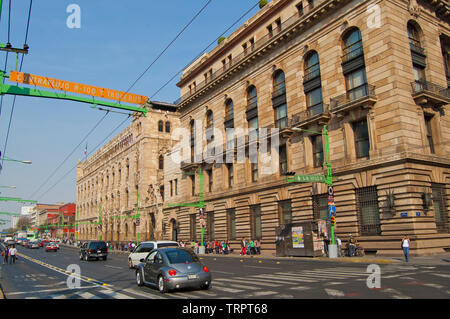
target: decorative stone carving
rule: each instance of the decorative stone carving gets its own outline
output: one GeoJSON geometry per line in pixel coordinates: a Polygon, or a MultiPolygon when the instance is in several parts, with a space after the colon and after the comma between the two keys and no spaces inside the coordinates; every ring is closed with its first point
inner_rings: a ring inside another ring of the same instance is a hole
{"type": "Polygon", "coordinates": [[[408,9],[411,15],[417,18],[420,14],[421,10],[416,0],[409,0],[408,9]]]}

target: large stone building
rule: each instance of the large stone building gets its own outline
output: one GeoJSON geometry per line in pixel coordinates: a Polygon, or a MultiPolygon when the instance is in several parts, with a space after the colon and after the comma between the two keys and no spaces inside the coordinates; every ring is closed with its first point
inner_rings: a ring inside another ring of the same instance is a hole
{"type": "Polygon", "coordinates": [[[77,236],[79,240],[101,239],[113,242],[145,240],[160,238],[162,223],[158,222],[162,217],[162,211],[164,188],[163,184],[164,154],[171,149],[172,144],[176,142],[171,140],[171,132],[179,126],[179,118],[174,105],[157,102],[153,102],[149,111],[146,116],[135,115],[131,124],[85,161],[78,163],[77,174],[77,215],[76,219],[77,231],[77,236]]]}
{"type": "MultiPolygon", "coordinates": [[[[388,255],[401,254],[400,243],[402,235],[408,234],[412,240],[412,255],[440,253],[450,248],[449,209],[448,200],[450,192],[450,117],[448,113],[450,76],[450,41],[449,6],[447,1],[413,0],[352,1],[346,0],[272,0],[213,50],[205,54],[185,70],[178,85],[182,91],[178,108],[182,127],[196,133],[214,128],[214,135],[202,133],[207,145],[216,143],[225,151],[227,143],[237,152],[234,133],[227,129],[276,128],[280,129],[278,152],[274,153],[279,168],[275,173],[264,171],[262,162],[246,156],[245,161],[226,163],[202,161],[196,163],[186,160],[166,178],[166,196],[168,183],[184,172],[203,171],[206,209],[206,235],[208,239],[230,240],[232,247],[237,248],[242,237],[261,238],[263,249],[275,251],[276,226],[288,223],[328,218],[326,185],[321,183],[286,183],[285,173],[324,175],[324,140],[320,132],[325,124],[329,132],[332,172],[338,179],[334,184],[337,213],[337,234],[343,241],[352,233],[367,251],[388,255]]],[[[165,238],[199,240],[198,207],[175,207],[164,205],[165,238]]],[[[200,179],[198,174],[178,180],[178,194],[169,202],[182,204],[199,202],[200,179]]],[[[199,153],[193,138],[190,155],[193,159],[199,153]]],[[[245,149],[253,145],[246,139],[245,149]]]]}

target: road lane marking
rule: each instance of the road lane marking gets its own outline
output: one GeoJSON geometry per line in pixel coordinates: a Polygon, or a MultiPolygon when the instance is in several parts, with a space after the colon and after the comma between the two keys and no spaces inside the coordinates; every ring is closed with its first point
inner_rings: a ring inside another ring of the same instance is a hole
{"type": "Polygon", "coordinates": [[[342,291],[333,289],[325,288],[325,292],[330,296],[337,297],[344,297],[345,295],[346,294],[342,291]]]}
{"type": "Polygon", "coordinates": [[[100,299],[100,297],[96,296],[93,294],[89,292],[86,292],[82,293],[78,293],[76,294],[84,299],[100,299]]]}
{"type": "MultiPolygon", "coordinates": [[[[22,295],[40,293],[54,292],[63,291],[71,291],[71,289],[66,287],[66,288],[49,289],[39,290],[28,291],[14,292],[8,293],[7,296],[18,295],[22,295]]],[[[90,286],[92,287],[79,287],[75,289],[91,289],[94,287],[90,286]]]]}
{"type": "Polygon", "coordinates": [[[106,267],[116,269],[120,269],[121,270],[126,268],[120,267],[107,265],[103,266],[106,267]]]}
{"type": "Polygon", "coordinates": [[[260,291],[249,295],[249,297],[259,297],[271,295],[278,294],[278,292],[272,291],[260,291]]]}
{"type": "Polygon", "coordinates": [[[133,294],[144,297],[154,299],[168,299],[162,296],[150,293],[143,292],[137,291],[131,288],[127,288],[122,290],[125,292],[131,293],[133,294]]]}
{"type": "Polygon", "coordinates": [[[273,275],[261,274],[263,275],[255,275],[248,277],[250,278],[254,277],[259,278],[265,278],[279,280],[283,281],[296,282],[296,281],[301,282],[309,282],[311,283],[318,282],[318,280],[309,278],[296,278],[291,276],[287,276],[273,275]]]}
{"type": "MultiPolygon", "coordinates": [[[[228,282],[236,282],[241,283],[248,280],[248,278],[240,277],[232,277],[235,279],[222,278],[218,278],[214,279],[214,282],[222,280],[224,280],[228,282]]],[[[282,285],[278,284],[268,283],[264,282],[256,281],[256,279],[252,279],[252,282],[250,283],[257,285],[269,287],[279,287],[282,285]]]]}

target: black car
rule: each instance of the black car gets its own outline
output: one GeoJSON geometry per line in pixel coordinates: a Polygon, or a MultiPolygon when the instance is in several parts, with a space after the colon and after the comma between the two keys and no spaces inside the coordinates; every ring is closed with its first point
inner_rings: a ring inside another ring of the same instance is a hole
{"type": "Polygon", "coordinates": [[[101,258],[106,261],[108,255],[107,246],[105,242],[103,241],[90,241],[81,245],[80,250],[80,260],[84,260],[87,261],[92,258],[95,258],[97,261],[100,257],[101,258]]]}

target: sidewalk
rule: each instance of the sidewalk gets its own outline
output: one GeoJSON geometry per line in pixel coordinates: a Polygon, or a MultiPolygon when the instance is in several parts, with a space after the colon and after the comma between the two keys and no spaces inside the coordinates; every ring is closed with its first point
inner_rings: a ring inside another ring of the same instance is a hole
{"type": "MultiPolygon", "coordinates": [[[[294,260],[315,261],[338,262],[361,263],[388,264],[400,264],[405,263],[403,256],[383,256],[367,255],[363,257],[340,257],[331,259],[327,257],[278,257],[273,253],[262,251],[260,255],[251,255],[241,256],[236,250],[230,254],[199,254],[200,257],[229,258],[254,259],[266,260],[270,259],[279,261],[284,260],[294,260]]],[[[441,255],[423,256],[418,257],[410,256],[410,260],[408,264],[413,265],[446,265],[450,266],[450,252],[441,255]]],[[[112,254],[127,255],[131,253],[128,251],[122,251],[113,249],[108,251],[108,253],[112,254]]],[[[77,247],[61,244],[63,246],[69,248],[80,249],[77,247]]]]}

